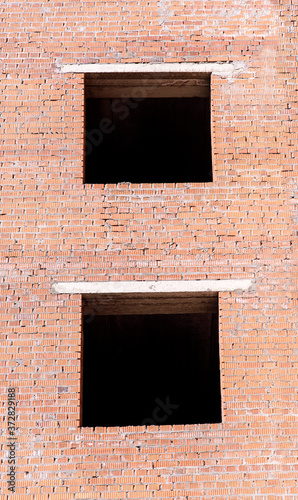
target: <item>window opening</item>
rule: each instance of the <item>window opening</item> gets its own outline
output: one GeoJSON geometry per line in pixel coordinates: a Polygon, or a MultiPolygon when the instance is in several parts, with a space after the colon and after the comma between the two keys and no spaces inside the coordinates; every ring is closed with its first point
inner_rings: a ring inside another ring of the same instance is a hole
{"type": "Polygon", "coordinates": [[[84,326],[83,337],[83,392],[82,425],[90,427],[102,426],[159,425],[211,423],[221,422],[221,409],[218,332],[218,304],[217,293],[178,295],[160,294],[156,297],[149,297],[145,294],[127,294],[130,296],[120,297],[83,295],[84,326]]]}
{"type": "Polygon", "coordinates": [[[102,184],[126,182],[137,183],[157,183],[212,182],[212,175],[210,116],[210,75],[202,74],[178,74],[174,75],[146,74],[141,75],[127,74],[86,74],[85,79],[85,117],[86,123],[85,146],[85,182],[102,184]]]}

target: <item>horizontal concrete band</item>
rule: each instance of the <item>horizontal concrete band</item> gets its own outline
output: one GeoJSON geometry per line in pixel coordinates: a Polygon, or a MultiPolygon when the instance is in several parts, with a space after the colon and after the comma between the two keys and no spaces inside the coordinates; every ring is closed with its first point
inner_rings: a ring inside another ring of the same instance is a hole
{"type": "Polygon", "coordinates": [[[228,280],[204,280],[182,281],[130,281],[108,282],[57,282],[53,283],[52,288],[53,293],[76,294],[109,294],[113,293],[117,294],[128,293],[154,293],[213,292],[222,292],[245,291],[249,289],[252,284],[252,280],[248,279],[232,279],[228,280]]]}
{"type": "Polygon", "coordinates": [[[242,71],[245,67],[245,64],[241,61],[237,62],[229,62],[223,63],[219,62],[201,63],[166,63],[162,64],[138,63],[127,63],[105,64],[96,63],[90,64],[69,64],[58,66],[56,71],[63,73],[142,73],[146,72],[151,73],[170,73],[174,72],[193,73],[210,73],[228,75],[242,71]]]}

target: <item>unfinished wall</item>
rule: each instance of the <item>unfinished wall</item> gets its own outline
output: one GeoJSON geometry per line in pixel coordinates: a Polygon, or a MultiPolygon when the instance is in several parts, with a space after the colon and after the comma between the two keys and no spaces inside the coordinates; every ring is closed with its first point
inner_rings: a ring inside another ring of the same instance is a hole
{"type": "Polygon", "coordinates": [[[292,0],[135,1],[96,2],[56,0],[49,2],[7,2],[1,9],[1,39],[2,53],[0,90],[1,152],[0,264],[1,438],[1,500],[154,499],[192,500],[201,498],[234,500],[297,499],[297,418],[297,230],[297,7],[292,0]],[[81,382],[82,296],[53,293],[52,284],[56,281],[210,280],[249,278],[255,284],[247,292],[219,292],[219,328],[222,423],[204,424],[98,428],[80,428],[81,382]],[[212,73],[211,80],[213,183],[91,185],[83,184],[84,121],[84,73],[63,72],[66,64],[193,63],[234,62],[242,67],[231,74],[212,73]],[[8,386],[16,389],[16,492],[8,491],[8,386]]]}

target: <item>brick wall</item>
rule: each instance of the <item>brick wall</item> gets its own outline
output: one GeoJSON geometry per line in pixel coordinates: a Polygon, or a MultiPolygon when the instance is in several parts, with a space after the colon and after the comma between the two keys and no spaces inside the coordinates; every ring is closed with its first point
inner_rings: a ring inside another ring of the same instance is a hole
{"type": "Polygon", "coordinates": [[[298,441],[297,400],[298,349],[296,345],[297,317],[297,206],[297,24],[298,12],[295,0],[165,1],[53,2],[8,2],[0,8],[2,57],[0,90],[1,156],[0,262],[1,402],[1,500],[104,499],[155,499],[192,500],[201,498],[238,500],[297,499],[298,441]],[[219,297],[220,317],[220,354],[223,422],[218,424],[89,429],[79,427],[80,397],[81,296],[53,294],[51,284],[56,281],[177,280],[251,278],[254,288],[242,294],[222,292],[219,297]],[[83,185],[84,104],[83,74],[61,73],[62,65],[74,63],[179,63],[241,61],[244,69],[231,77],[211,75],[214,180],[212,184],[83,185]],[[8,386],[16,387],[16,492],[8,491],[8,386]]]}

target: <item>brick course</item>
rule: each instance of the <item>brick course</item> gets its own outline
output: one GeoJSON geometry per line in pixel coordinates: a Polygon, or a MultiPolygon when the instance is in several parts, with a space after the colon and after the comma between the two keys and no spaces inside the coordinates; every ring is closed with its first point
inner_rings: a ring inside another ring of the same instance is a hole
{"type": "Polygon", "coordinates": [[[297,376],[298,372],[297,317],[297,33],[298,8],[294,0],[133,1],[101,2],[55,1],[47,2],[8,2],[0,8],[2,57],[0,119],[1,188],[0,229],[0,367],[2,407],[0,500],[159,499],[297,500],[298,496],[298,465],[297,376]],[[185,280],[247,278],[254,280],[254,289],[244,293],[219,293],[220,351],[223,423],[215,424],[88,429],[80,427],[80,401],[81,295],[54,295],[50,286],[56,281],[185,280]],[[246,68],[232,76],[211,75],[212,127],[214,181],[210,184],[155,184],[83,185],[84,116],[84,74],[61,73],[64,64],[107,63],[242,62],[246,68]],[[7,484],[7,386],[16,386],[17,411],[16,492],[10,494],[7,484]]]}

